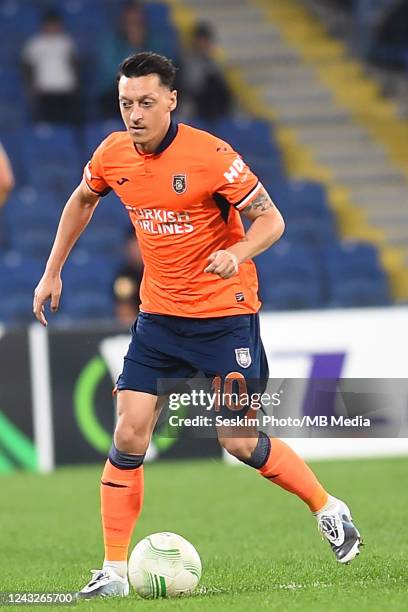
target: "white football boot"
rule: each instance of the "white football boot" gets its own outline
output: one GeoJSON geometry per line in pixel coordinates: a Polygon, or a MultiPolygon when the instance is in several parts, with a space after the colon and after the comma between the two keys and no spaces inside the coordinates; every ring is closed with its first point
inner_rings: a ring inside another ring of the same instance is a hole
{"type": "Polygon", "coordinates": [[[77,599],[89,599],[95,597],[124,597],[129,595],[129,584],[128,579],[120,576],[110,567],[107,567],[102,570],[91,570],[92,577],[89,583],[79,592],[77,594],[77,599]]]}
{"type": "Polygon", "coordinates": [[[323,537],[328,541],[335,556],[338,562],[344,564],[351,562],[360,552],[360,547],[363,543],[359,532],[353,523],[350,511],[346,504],[330,495],[328,504],[320,512],[315,513],[318,523],[318,528],[323,537]]]}

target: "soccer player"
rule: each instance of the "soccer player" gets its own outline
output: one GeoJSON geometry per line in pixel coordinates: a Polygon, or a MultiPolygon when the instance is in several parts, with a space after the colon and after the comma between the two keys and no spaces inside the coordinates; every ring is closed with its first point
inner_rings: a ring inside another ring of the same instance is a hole
{"type": "MultiPolygon", "coordinates": [[[[79,593],[80,597],[127,595],[129,591],[127,576],[128,546],[143,504],[143,462],[160,409],[157,380],[189,377],[201,370],[209,379],[236,371],[249,379],[265,380],[268,376],[267,363],[259,332],[256,268],[251,259],[278,240],[284,229],[282,217],[260,182],[229,144],[210,134],[171,120],[171,113],[177,106],[177,93],[173,88],[175,70],[168,58],[150,53],[139,53],[123,61],[118,76],[119,103],[126,131],[112,133],[99,145],[85,169],[83,180],[70,197],[63,211],[53,247],[43,275],[35,291],[33,309],[38,320],[45,326],[44,304],[50,298],[52,311],[57,311],[62,287],[61,270],[74,244],[90,220],[100,198],[113,189],[128,211],[137,235],[145,266],[141,289],[141,312],[132,328],[132,339],[116,386],[118,417],[112,445],[101,479],[101,507],[105,552],[103,567],[79,593]],[[251,222],[248,232],[244,232],[240,214],[245,215],[251,222]]],[[[319,529],[329,542],[338,562],[349,562],[358,554],[361,541],[346,505],[327,493],[309,467],[288,445],[249,428],[235,437],[219,427],[219,441],[226,450],[270,481],[298,496],[316,517],[319,529]]]]}

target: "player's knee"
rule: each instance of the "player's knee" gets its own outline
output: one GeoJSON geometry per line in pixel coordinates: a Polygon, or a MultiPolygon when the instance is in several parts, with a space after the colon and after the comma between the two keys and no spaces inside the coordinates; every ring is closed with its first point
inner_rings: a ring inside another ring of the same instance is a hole
{"type": "Polygon", "coordinates": [[[134,453],[127,453],[118,449],[113,442],[108,456],[110,461],[116,468],[123,469],[134,469],[139,468],[144,463],[145,453],[140,454],[134,453]]]}
{"type": "Polygon", "coordinates": [[[239,439],[231,437],[220,437],[219,441],[222,447],[230,454],[234,456],[240,460],[244,461],[248,460],[251,456],[253,449],[254,444],[252,438],[244,439],[239,439]]]}
{"type": "Polygon", "coordinates": [[[129,422],[124,419],[120,419],[116,427],[114,437],[114,443],[117,448],[126,453],[139,454],[141,455],[146,453],[148,447],[150,442],[150,433],[141,431],[129,422]]]}

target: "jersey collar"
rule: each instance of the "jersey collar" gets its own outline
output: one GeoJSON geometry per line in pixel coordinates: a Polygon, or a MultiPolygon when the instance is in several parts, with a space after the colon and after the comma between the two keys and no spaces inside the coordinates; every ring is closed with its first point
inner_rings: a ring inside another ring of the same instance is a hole
{"type": "Polygon", "coordinates": [[[137,154],[146,157],[152,157],[160,154],[164,152],[171,144],[177,135],[178,131],[178,124],[171,119],[170,125],[166,134],[154,152],[145,154],[139,152],[135,143],[133,146],[137,154]]]}
{"type": "Polygon", "coordinates": [[[171,120],[169,128],[165,136],[153,154],[157,155],[161,153],[171,145],[176,136],[178,132],[178,123],[171,120]]]}

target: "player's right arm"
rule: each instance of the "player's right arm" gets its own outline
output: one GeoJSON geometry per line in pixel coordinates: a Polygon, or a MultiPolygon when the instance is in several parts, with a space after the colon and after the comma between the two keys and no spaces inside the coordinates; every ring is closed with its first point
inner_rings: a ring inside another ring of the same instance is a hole
{"type": "Polygon", "coordinates": [[[51,309],[54,313],[58,308],[62,289],[61,272],[64,264],[68,256],[79,237],[88,224],[99,201],[100,196],[92,191],[91,191],[84,179],[69,198],[62,213],[53,246],[43,275],[34,292],[33,311],[37,319],[46,327],[47,321],[44,314],[44,305],[50,298],[51,304],[51,309]]]}

